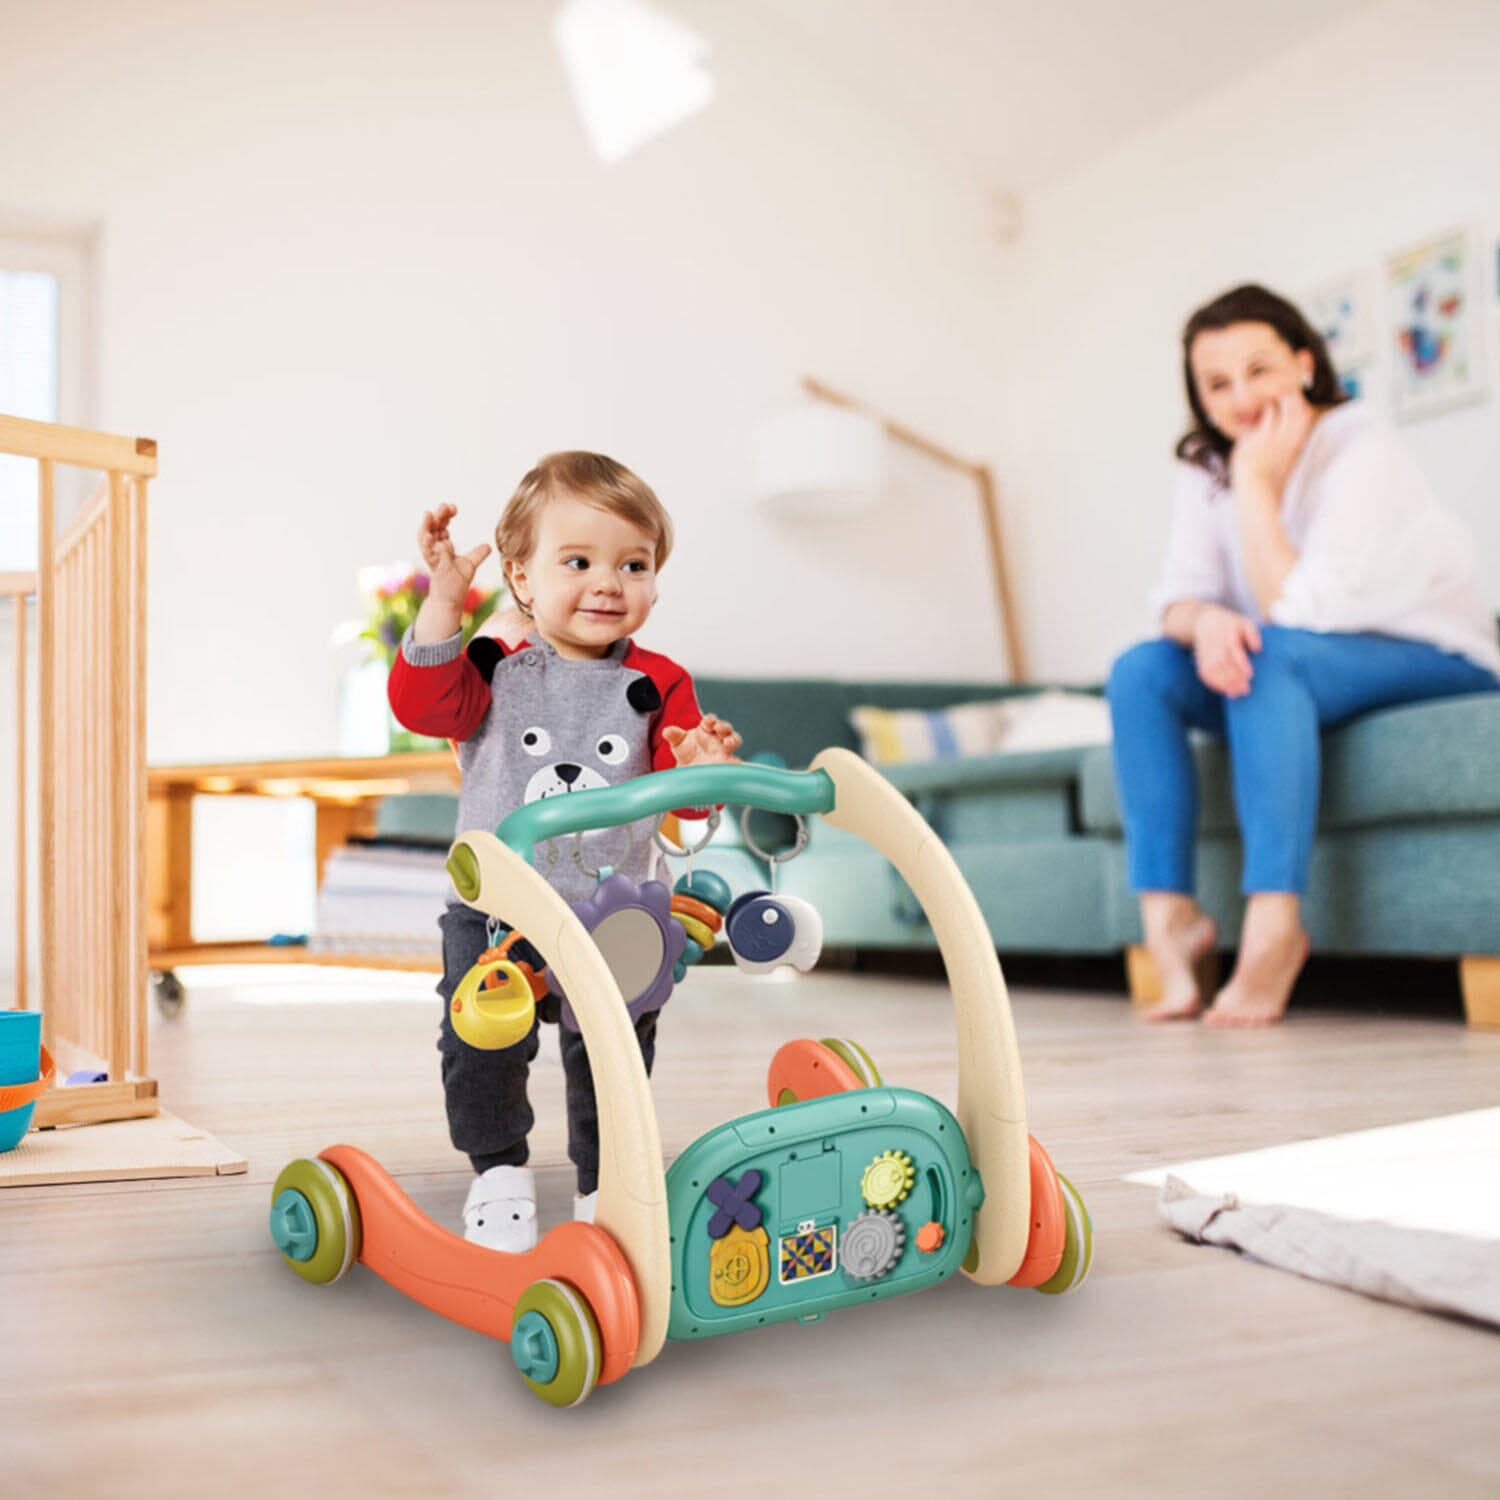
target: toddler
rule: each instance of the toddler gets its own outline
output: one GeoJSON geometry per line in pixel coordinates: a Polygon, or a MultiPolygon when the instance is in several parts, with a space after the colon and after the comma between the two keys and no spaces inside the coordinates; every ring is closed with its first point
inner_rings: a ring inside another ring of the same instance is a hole
{"type": "MultiPolygon", "coordinates": [[[[462,606],[489,545],[458,553],[448,533],[456,508],[446,505],[424,515],[418,542],[431,575],[430,592],[401,644],[388,686],[397,721],[415,732],[454,739],[462,773],[457,830],[492,828],[523,802],[615,784],[660,768],[731,760],[741,740],[728,723],[700,712],[689,673],[667,658],[632,641],[657,601],[657,577],[672,547],[672,523],[653,491],[632,472],[603,455],[569,451],[544,458],[521,482],[496,525],[496,547],[519,614],[494,635],[459,644],[462,606]]],[[[505,1251],[527,1251],[537,1239],[534,1174],[526,1165],[533,1114],[527,1096],[528,1067],[540,1048],[538,1026],[519,1044],[489,1053],[468,1047],[453,1032],[447,1006],[458,983],[489,943],[486,917],[451,895],[442,919],[444,1009],[439,1047],[451,1139],[477,1171],[464,1208],[465,1238],[505,1251]]],[[[569,903],[593,894],[596,871],[608,866],[640,882],[655,875],[654,818],[632,826],[565,838],[536,850],[536,867],[569,903]]],[[[580,1033],[558,1027],[567,1091],[569,1154],[578,1174],[574,1217],[592,1219],[599,1160],[597,1111],[587,1053],[580,1033]]],[[[649,1076],[654,1058],[657,1013],[640,1015],[635,1027],[649,1076]]],[[[538,1020],[557,1020],[557,998],[549,995],[538,1006],[538,1020]]],[[[519,941],[512,953],[537,960],[519,941]]]]}

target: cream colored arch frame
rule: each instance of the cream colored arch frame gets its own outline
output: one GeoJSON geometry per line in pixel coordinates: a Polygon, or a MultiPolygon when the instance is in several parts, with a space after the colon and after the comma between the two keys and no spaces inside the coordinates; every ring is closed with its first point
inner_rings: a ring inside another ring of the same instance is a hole
{"type": "MultiPolygon", "coordinates": [[[[1024,1256],[1030,1220],[1027,1130],[1024,1095],[1008,995],[991,938],[976,901],[943,843],[910,804],[868,764],[846,749],[822,751],[809,769],[825,771],[835,785],[836,805],[825,820],[865,840],[896,867],[926,910],[948,972],[956,1011],[959,1049],[958,1118],[988,1196],[976,1222],[968,1276],[984,1285],[1004,1284],[1015,1274],[1024,1256]]],[[[545,955],[569,997],[588,1048],[597,1099],[600,1130],[600,1169],[595,1221],[617,1241],[635,1276],[642,1314],[636,1366],[644,1366],[660,1352],[669,1322],[671,1278],[668,1205],[658,1126],[645,1069],[622,994],[600,951],[569,906],[524,859],[489,831],[474,831],[456,840],[450,861],[467,849],[468,904],[519,929],[545,955]]]]}

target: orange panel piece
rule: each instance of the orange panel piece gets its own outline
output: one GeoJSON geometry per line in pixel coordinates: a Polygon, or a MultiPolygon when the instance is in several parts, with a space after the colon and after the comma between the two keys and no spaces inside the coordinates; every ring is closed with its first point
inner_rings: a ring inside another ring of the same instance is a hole
{"type": "Polygon", "coordinates": [[[1067,1213],[1056,1171],[1048,1155],[1035,1138],[1029,1135],[1031,1226],[1026,1252],[1020,1267],[1007,1284],[1018,1287],[1035,1287],[1050,1279],[1061,1264],[1067,1232],[1067,1213]]]}
{"type": "Polygon", "coordinates": [[[428,1219],[375,1160],[357,1148],[340,1144],[319,1154],[345,1176],[357,1200],[362,1224],[360,1262],[416,1302],[464,1326],[509,1343],[515,1303],[531,1283],[548,1277],[567,1282],[586,1298],[598,1323],[603,1349],[600,1385],[620,1379],[632,1366],[639,1348],[640,1314],[636,1288],[624,1255],[604,1229],[574,1220],[556,1226],[529,1252],[513,1254],[473,1244],[428,1219]]]}
{"type": "Polygon", "coordinates": [[[768,1071],[767,1092],[770,1105],[775,1108],[782,1103],[782,1092],[789,1092],[795,1101],[799,1101],[862,1088],[866,1086],[837,1054],[821,1042],[804,1038],[787,1042],[774,1055],[768,1071]]]}
{"type": "Polygon", "coordinates": [[[915,1240],[918,1250],[924,1253],[934,1253],[942,1247],[946,1238],[946,1233],[942,1224],[936,1221],[928,1221],[918,1231],[915,1240]]]}

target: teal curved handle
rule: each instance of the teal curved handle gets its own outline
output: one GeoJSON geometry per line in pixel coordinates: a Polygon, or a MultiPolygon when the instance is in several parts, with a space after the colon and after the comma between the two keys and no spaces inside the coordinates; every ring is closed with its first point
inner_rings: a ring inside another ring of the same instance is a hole
{"type": "Polygon", "coordinates": [[[793,814],[825,814],[835,808],[835,785],[825,770],[799,772],[753,764],[735,763],[659,771],[610,787],[552,797],[526,804],[512,812],[497,826],[496,837],[529,862],[536,844],[565,834],[620,826],[644,817],[683,808],[730,802],[763,810],[793,814]]]}

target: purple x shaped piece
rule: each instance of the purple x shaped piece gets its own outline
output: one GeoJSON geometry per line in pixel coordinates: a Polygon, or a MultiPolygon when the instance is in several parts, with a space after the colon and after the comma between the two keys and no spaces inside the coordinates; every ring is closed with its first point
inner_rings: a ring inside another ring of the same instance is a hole
{"type": "Polygon", "coordinates": [[[706,1190],[709,1200],[718,1206],[718,1210],[709,1221],[708,1232],[711,1238],[718,1239],[727,1234],[735,1223],[748,1232],[761,1225],[763,1214],[761,1208],[753,1202],[753,1196],[762,1186],[763,1178],[759,1169],[747,1169],[735,1184],[725,1175],[712,1180],[706,1190]]]}

